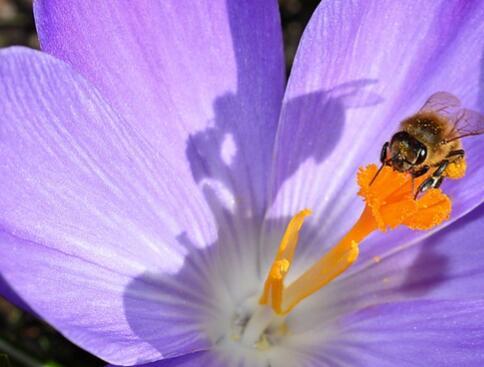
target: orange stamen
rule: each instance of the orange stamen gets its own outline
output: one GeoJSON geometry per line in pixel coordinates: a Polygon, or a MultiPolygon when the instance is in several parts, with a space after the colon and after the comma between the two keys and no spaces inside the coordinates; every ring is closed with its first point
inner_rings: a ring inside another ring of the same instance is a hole
{"type": "Polygon", "coordinates": [[[359,195],[362,196],[367,205],[371,210],[380,230],[385,232],[388,228],[393,229],[397,226],[402,224],[412,229],[424,230],[432,228],[448,218],[451,210],[451,202],[449,198],[438,189],[432,189],[427,192],[416,200],[414,200],[414,189],[428,177],[426,175],[416,179],[412,186],[411,177],[407,174],[398,172],[387,166],[383,167],[377,179],[371,184],[370,183],[377,171],[376,165],[370,165],[367,167],[359,170],[357,179],[360,187],[359,195]]]}
{"type": "Polygon", "coordinates": [[[265,283],[263,293],[260,299],[260,304],[270,304],[276,313],[281,313],[282,296],[284,279],[288,272],[296,249],[299,237],[299,232],[306,216],[310,215],[312,211],[305,209],[293,217],[288,225],[283,237],[278,251],[272,265],[265,283]]]}
{"type": "Polygon", "coordinates": [[[449,217],[451,208],[451,200],[438,189],[431,189],[415,201],[413,188],[420,184],[426,177],[416,179],[413,186],[409,175],[397,172],[389,167],[383,167],[377,178],[372,182],[377,170],[376,165],[371,165],[358,172],[359,195],[363,197],[366,205],[360,217],[355,224],[336,246],[329,251],[309,269],[286,288],[284,284],[284,279],[290,268],[297,245],[298,235],[305,217],[311,213],[307,209],[297,214],[290,222],[283,237],[280,247],[269,272],[259,304],[270,305],[274,312],[280,315],[287,314],[301,301],[329,283],[346,270],[357,259],[359,252],[359,244],[369,235],[376,230],[384,231],[395,228],[399,225],[404,225],[412,229],[430,229],[449,217]]]}

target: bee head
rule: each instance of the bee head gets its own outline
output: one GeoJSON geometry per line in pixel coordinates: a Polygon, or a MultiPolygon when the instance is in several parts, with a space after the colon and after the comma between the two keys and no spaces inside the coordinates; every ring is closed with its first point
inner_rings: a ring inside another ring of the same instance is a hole
{"type": "Polygon", "coordinates": [[[389,162],[394,169],[400,172],[404,172],[408,171],[413,167],[422,164],[425,160],[427,156],[427,150],[424,144],[423,144],[405,131],[400,131],[393,136],[390,143],[390,162],[389,162]]]}

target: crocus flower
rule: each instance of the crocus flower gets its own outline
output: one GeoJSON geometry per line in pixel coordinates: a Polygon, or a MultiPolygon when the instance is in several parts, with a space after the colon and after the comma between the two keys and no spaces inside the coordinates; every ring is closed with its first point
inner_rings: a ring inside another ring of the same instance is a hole
{"type": "MultiPolygon", "coordinates": [[[[484,366],[484,249],[481,230],[484,222],[482,146],[478,139],[465,141],[468,172],[463,179],[443,183],[453,207],[450,219],[431,231],[418,231],[400,226],[392,231],[371,233],[360,245],[359,258],[351,267],[282,316],[262,304],[264,283],[285,231],[291,244],[300,236],[285,283],[290,284],[348,232],[363,210],[356,180],[358,168],[377,161],[382,144],[396,131],[399,121],[415,112],[431,94],[442,90],[456,95],[467,108],[483,112],[484,1],[322,1],[304,33],[285,93],[280,22],[276,1],[84,1],[45,0],[35,3],[35,15],[43,53],[22,48],[7,49],[0,52],[0,243],[0,272],[10,286],[38,314],[75,343],[112,364],[164,366],[484,366]]],[[[273,295],[278,284],[267,280],[273,295]]]]}

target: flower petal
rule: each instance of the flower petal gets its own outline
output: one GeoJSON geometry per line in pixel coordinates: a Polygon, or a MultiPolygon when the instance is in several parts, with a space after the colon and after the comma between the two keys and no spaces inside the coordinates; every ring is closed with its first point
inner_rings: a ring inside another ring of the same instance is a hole
{"type": "MultiPolygon", "coordinates": [[[[215,355],[208,351],[204,351],[202,352],[197,352],[185,355],[180,357],[172,358],[147,364],[140,365],[136,365],[136,367],[197,367],[201,366],[220,367],[228,367],[222,364],[217,359],[215,355]]],[[[108,367],[118,367],[120,366],[109,365],[108,367]]]]}
{"type": "Polygon", "coordinates": [[[87,259],[64,253],[33,242],[25,241],[0,231],[0,242],[2,246],[0,264],[3,273],[7,279],[36,312],[72,341],[97,356],[111,362],[128,365],[143,361],[157,360],[162,358],[190,352],[208,347],[210,343],[196,327],[197,314],[189,313],[181,306],[187,301],[173,293],[168,295],[155,293],[138,295],[129,294],[131,277],[107,268],[101,264],[94,263],[87,259]],[[147,338],[146,333],[140,334],[139,329],[152,330],[153,321],[145,317],[145,309],[149,307],[148,297],[169,297],[172,304],[178,304],[178,310],[174,307],[158,308],[158,333],[147,338]],[[137,328],[133,328],[133,319],[126,314],[126,301],[133,298],[146,301],[139,302],[137,328]]]}
{"type": "MultiPolygon", "coordinates": [[[[304,208],[314,209],[316,226],[302,231],[301,243],[308,243],[307,259],[321,252],[321,247],[333,245],[349,229],[361,212],[362,204],[356,196],[357,189],[355,181],[357,168],[371,162],[378,162],[381,146],[398,128],[398,122],[417,111],[431,94],[441,90],[456,94],[467,108],[483,110],[478,101],[484,90],[479,78],[482,71],[482,55],[484,48],[484,3],[463,1],[381,2],[376,0],[366,1],[323,1],[314,14],[301,41],[284,99],[275,151],[275,161],[271,200],[273,201],[270,217],[288,217],[304,208]]],[[[479,138],[464,141],[469,167],[468,174],[461,180],[444,183],[443,188],[454,200],[453,220],[457,218],[481,203],[484,196],[484,172],[482,143],[479,138]]],[[[413,232],[411,237],[392,237],[398,244],[425,234],[413,232]]]]}
{"type": "Polygon", "coordinates": [[[225,0],[194,2],[189,0],[161,1],[148,0],[123,2],[108,0],[97,4],[87,1],[38,0],[35,6],[36,22],[42,49],[72,65],[96,85],[107,99],[163,157],[180,161],[180,157],[186,157],[186,162],[180,162],[179,171],[191,174],[196,182],[216,182],[231,193],[223,202],[228,208],[233,201],[248,210],[260,213],[266,201],[267,181],[276,126],[282,99],[284,79],[281,29],[276,1],[251,1],[225,0]]]}
{"type": "Polygon", "coordinates": [[[482,321],[484,317],[484,301],[416,301],[376,305],[346,316],[326,328],[330,330],[330,336],[320,332],[318,336],[314,330],[303,335],[298,335],[292,348],[320,363],[319,365],[342,366],[436,366],[481,366],[484,362],[484,327],[482,321]]]}
{"type": "Polygon", "coordinates": [[[0,297],[1,297],[20,308],[28,312],[33,313],[33,311],[14,291],[2,276],[0,274],[0,297]]]}
{"type": "MultiPolygon", "coordinates": [[[[180,240],[181,236],[190,240],[195,248],[209,245],[218,236],[215,221],[198,187],[173,174],[177,160],[167,161],[153,153],[150,147],[136,131],[110,108],[93,88],[69,66],[43,53],[14,47],[0,52],[0,132],[0,178],[0,271],[10,286],[41,316],[75,342],[95,354],[111,362],[128,363],[158,359],[165,355],[175,355],[200,349],[207,344],[189,322],[187,327],[172,327],[149,338],[132,329],[124,309],[127,287],[136,277],[147,272],[174,274],[183,266],[185,256],[191,251],[180,240]],[[175,334],[177,341],[176,346],[172,342],[175,334]]],[[[169,324],[177,311],[174,307],[159,310],[161,324],[169,324]]],[[[184,298],[174,293],[169,296],[175,304],[184,298]]],[[[145,320],[145,326],[152,328],[151,320],[145,320]]],[[[181,318],[187,316],[180,307],[181,318]]]]}

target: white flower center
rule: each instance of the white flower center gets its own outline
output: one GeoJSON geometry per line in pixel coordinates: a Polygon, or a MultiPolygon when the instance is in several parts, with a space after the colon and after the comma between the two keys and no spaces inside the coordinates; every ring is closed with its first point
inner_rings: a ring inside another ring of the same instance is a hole
{"type": "Polygon", "coordinates": [[[288,328],[285,322],[285,317],[277,316],[270,307],[259,305],[258,300],[259,294],[255,295],[249,297],[233,310],[228,322],[218,323],[220,328],[222,324],[226,327],[219,331],[218,337],[214,341],[214,351],[224,366],[239,366],[241,365],[253,367],[282,366],[289,366],[293,364],[280,364],[282,359],[281,357],[288,352],[284,346],[286,340],[290,337],[288,328]]]}
{"type": "Polygon", "coordinates": [[[245,346],[255,348],[259,350],[265,350],[278,343],[287,332],[287,327],[285,323],[285,317],[277,316],[270,307],[258,305],[256,296],[250,298],[241,306],[235,312],[232,322],[231,338],[241,343],[245,346]]]}

